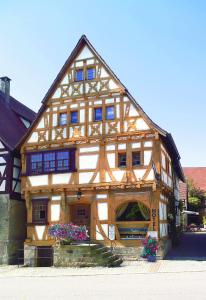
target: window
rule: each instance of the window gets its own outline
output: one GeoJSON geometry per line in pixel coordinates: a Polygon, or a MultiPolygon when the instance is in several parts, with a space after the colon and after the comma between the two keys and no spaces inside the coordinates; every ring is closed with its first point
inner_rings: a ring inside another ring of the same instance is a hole
{"type": "Polygon", "coordinates": [[[42,161],[42,154],[35,154],[31,155],[31,170],[32,174],[38,174],[42,173],[42,166],[43,168],[42,161]]]}
{"type": "Polygon", "coordinates": [[[49,153],[45,153],[44,156],[44,171],[47,172],[51,172],[55,171],[55,152],[51,152],[49,153]]]}
{"type": "Polygon", "coordinates": [[[114,106],[106,106],[106,120],[113,120],[115,118],[114,113],[114,106]]]}
{"type": "Polygon", "coordinates": [[[78,111],[71,111],[70,117],[71,117],[70,121],[71,119],[71,124],[78,123],[78,111]]]}
{"type": "Polygon", "coordinates": [[[67,124],[67,113],[61,113],[59,116],[59,125],[62,126],[67,124]]]}
{"type": "Polygon", "coordinates": [[[78,208],[77,211],[77,216],[85,216],[86,214],[86,210],[83,208],[78,208]]]}
{"type": "Polygon", "coordinates": [[[83,81],[84,77],[83,69],[78,69],[77,71],[76,69],[75,77],[75,81],[83,81]]]}
{"type": "Polygon", "coordinates": [[[126,153],[119,153],[118,156],[118,167],[126,167],[126,153]]]}
{"type": "Polygon", "coordinates": [[[73,148],[68,150],[52,151],[46,151],[41,153],[35,154],[29,154],[27,160],[27,171],[28,175],[30,175],[47,174],[52,172],[57,173],[59,173],[63,171],[72,172],[75,170],[75,149],[73,148]]]}
{"type": "Polygon", "coordinates": [[[132,166],[137,166],[141,165],[141,155],[140,151],[136,151],[138,152],[133,152],[132,155],[132,166]]]}
{"type": "Polygon", "coordinates": [[[98,108],[94,108],[94,121],[101,121],[102,119],[102,108],[100,107],[98,108]]]}
{"type": "Polygon", "coordinates": [[[94,79],[95,75],[95,69],[93,68],[88,68],[87,71],[87,80],[91,80],[94,79]]]}
{"type": "Polygon", "coordinates": [[[69,152],[65,152],[65,151],[63,152],[57,152],[57,170],[68,170],[69,166],[69,152]]]}
{"type": "Polygon", "coordinates": [[[37,224],[47,224],[47,219],[48,203],[48,199],[33,199],[32,202],[32,223],[37,224]]]}

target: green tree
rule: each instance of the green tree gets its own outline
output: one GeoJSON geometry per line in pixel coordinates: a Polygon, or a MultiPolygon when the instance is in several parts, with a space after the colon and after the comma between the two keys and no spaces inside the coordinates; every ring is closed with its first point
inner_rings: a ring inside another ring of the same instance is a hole
{"type": "Polygon", "coordinates": [[[195,211],[199,211],[203,206],[205,202],[206,198],[205,192],[199,188],[195,186],[194,181],[190,179],[187,179],[188,189],[189,194],[188,197],[188,208],[195,211]]]}

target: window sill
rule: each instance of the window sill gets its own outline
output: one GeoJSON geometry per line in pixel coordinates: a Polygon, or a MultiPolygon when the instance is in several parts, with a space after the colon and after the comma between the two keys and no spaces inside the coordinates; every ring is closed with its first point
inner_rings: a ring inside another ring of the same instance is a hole
{"type": "Polygon", "coordinates": [[[73,170],[70,169],[68,170],[52,171],[48,172],[44,172],[36,174],[24,173],[21,174],[21,177],[30,176],[37,176],[46,175],[53,174],[51,175],[55,174],[70,173],[77,172],[77,169],[73,169],[73,170]]]}

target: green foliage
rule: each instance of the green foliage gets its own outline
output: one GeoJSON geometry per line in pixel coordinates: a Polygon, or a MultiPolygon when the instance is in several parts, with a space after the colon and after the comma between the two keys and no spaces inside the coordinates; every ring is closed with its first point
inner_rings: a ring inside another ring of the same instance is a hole
{"type": "Polygon", "coordinates": [[[199,207],[201,203],[201,200],[197,197],[189,197],[189,199],[188,200],[190,205],[197,207],[199,207]]]}
{"type": "Polygon", "coordinates": [[[204,191],[199,188],[195,186],[194,181],[190,179],[187,180],[188,186],[189,195],[188,200],[189,208],[197,211],[197,210],[201,208],[206,199],[206,196],[204,191]]]}

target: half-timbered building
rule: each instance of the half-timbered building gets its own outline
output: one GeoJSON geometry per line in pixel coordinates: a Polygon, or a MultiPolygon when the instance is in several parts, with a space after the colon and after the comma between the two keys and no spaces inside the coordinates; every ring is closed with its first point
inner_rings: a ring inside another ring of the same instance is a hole
{"type": "Polygon", "coordinates": [[[10,94],[10,79],[7,77],[1,77],[0,80],[0,263],[15,263],[18,256],[18,251],[23,248],[23,243],[25,239],[26,215],[25,203],[21,198],[21,187],[20,180],[21,167],[20,154],[15,147],[26,132],[31,123],[35,117],[35,113],[12,97],[10,94]]]}
{"type": "Polygon", "coordinates": [[[85,36],[82,36],[48,91],[42,102],[42,106],[35,121],[21,144],[22,166],[22,193],[26,203],[27,211],[27,238],[25,242],[25,249],[30,249],[53,246],[54,242],[48,235],[48,225],[69,222],[86,225],[91,239],[109,245],[113,244],[117,247],[134,246],[140,246],[142,237],[149,231],[156,234],[160,240],[164,241],[168,240],[168,221],[167,216],[170,202],[174,202],[178,191],[178,180],[183,178],[179,154],[171,135],[152,121],[97,52],[85,36]]]}

